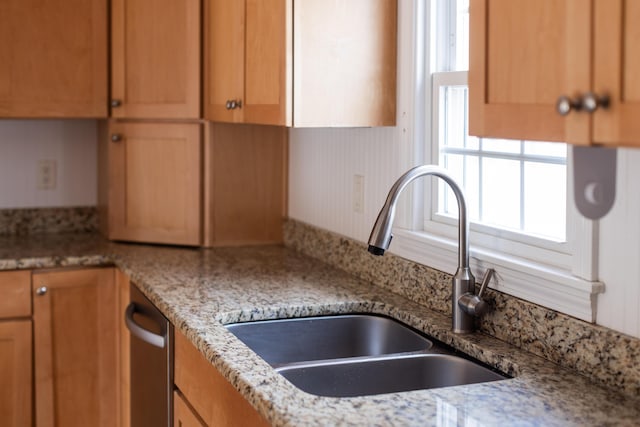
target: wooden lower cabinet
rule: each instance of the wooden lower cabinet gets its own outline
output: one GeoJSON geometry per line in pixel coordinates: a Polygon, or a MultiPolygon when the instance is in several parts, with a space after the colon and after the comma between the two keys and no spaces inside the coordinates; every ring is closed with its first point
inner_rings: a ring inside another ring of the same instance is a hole
{"type": "Polygon", "coordinates": [[[183,398],[181,394],[177,391],[174,391],[173,399],[174,405],[174,427],[206,427],[206,425],[198,415],[194,411],[183,398]]]}
{"type": "Polygon", "coordinates": [[[37,427],[58,426],[117,426],[118,408],[117,365],[116,293],[113,268],[92,268],[74,270],[34,272],[32,277],[35,369],[35,417],[37,427]]]}
{"type": "Polygon", "coordinates": [[[201,426],[196,422],[204,422],[204,425],[220,427],[255,426],[270,426],[267,422],[219,372],[208,362],[188,339],[176,329],[175,334],[174,381],[181,395],[178,400],[174,400],[175,417],[180,416],[183,424],[174,423],[174,427],[201,426]],[[191,406],[196,413],[185,415],[185,408],[190,409],[183,399],[191,406]]]}
{"type": "Polygon", "coordinates": [[[32,328],[31,313],[31,271],[6,271],[0,273],[0,425],[10,427],[32,426],[33,414],[32,328]]]}
{"type": "Polygon", "coordinates": [[[31,320],[19,320],[15,321],[0,321],[0,425],[8,427],[32,426],[32,339],[31,334],[32,324],[31,320]]]}
{"type": "Polygon", "coordinates": [[[130,427],[130,422],[130,333],[125,324],[124,319],[124,315],[126,308],[130,302],[130,278],[124,273],[116,268],[115,273],[116,303],[116,326],[118,337],[118,399],[119,403],[118,414],[119,427],[130,427]]]}

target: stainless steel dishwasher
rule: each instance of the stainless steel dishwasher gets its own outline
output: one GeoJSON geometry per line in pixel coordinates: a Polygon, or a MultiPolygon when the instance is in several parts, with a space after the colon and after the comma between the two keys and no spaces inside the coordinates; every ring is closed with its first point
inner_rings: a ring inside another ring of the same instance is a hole
{"type": "Polygon", "coordinates": [[[171,324],[153,304],[132,284],[130,290],[130,302],[125,313],[125,323],[131,333],[130,342],[130,393],[131,427],[142,427],[171,426],[172,422],[173,352],[173,329],[171,324]]]}

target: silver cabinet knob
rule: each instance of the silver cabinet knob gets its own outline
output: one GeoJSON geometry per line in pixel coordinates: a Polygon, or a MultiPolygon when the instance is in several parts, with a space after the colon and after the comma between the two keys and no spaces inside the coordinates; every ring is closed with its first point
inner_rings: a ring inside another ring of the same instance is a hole
{"type": "Polygon", "coordinates": [[[605,109],[609,107],[610,101],[609,96],[605,95],[599,96],[591,92],[587,92],[582,98],[582,109],[587,112],[592,113],[599,108],[605,109]]]}
{"type": "Polygon", "coordinates": [[[562,95],[558,99],[556,105],[556,110],[560,115],[565,116],[569,114],[572,110],[579,111],[582,107],[582,98],[576,98],[572,99],[567,96],[562,95]]]}
{"type": "Polygon", "coordinates": [[[123,138],[121,134],[112,134],[111,137],[111,141],[114,142],[118,142],[122,141],[123,138]]]}
{"type": "Polygon", "coordinates": [[[242,108],[242,101],[240,100],[228,100],[225,105],[226,109],[229,110],[233,110],[237,108],[242,108]]]}
{"type": "Polygon", "coordinates": [[[41,286],[36,289],[36,295],[41,296],[45,295],[48,291],[48,288],[45,286],[41,286]]]}
{"type": "Polygon", "coordinates": [[[121,106],[122,105],[122,101],[118,99],[112,99],[110,103],[111,107],[113,108],[117,108],[121,106]]]}
{"type": "Polygon", "coordinates": [[[567,96],[560,96],[557,101],[556,105],[556,109],[559,114],[563,116],[567,115],[572,111],[584,111],[588,113],[593,113],[599,108],[605,109],[609,107],[610,101],[609,97],[607,95],[599,96],[591,92],[588,92],[583,95],[573,98],[573,99],[567,96]]]}

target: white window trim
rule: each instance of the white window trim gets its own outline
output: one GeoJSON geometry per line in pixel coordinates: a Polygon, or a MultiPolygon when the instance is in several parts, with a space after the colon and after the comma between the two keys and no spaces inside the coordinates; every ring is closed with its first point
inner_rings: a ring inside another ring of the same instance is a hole
{"type": "MultiPolygon", "coordinates": [[[[604,284],[597,280],[598,222],[588,220],[577,214],[573,203],[567,203],[567,210],[574,210],[568,217],[573,219],[567,222],[567,252],[561,261],[551,265],[478,246],[477,237],[470,236],[471,269],[476,278],[482,277],[485,268],[496,268],[497,275],[490,287],[501,292],[559,311],[589,322],[595,322],[597,294],[604,292],[604,284]]],[[[453,273],[457,267],[457,239],[423,231],[424,221],[430,214],[423,190],[427,184],[431,189],[438,186],[433,178],[431,183],[415,183],[410,194],[399,207],[396,225],[393,229],[394,239],[389,251],[400,256],[442,271],[453,273]]],[[[435,15],[430,7],[423,7],[420,1],[414,1],[415,33],[417,40],[414,47],[414,59],[412,80],[415,91],[413,106],[418,107],[414,112],[414,135],[431,135],[434,130],[430,120],[420,120],[420,117],[432,118],[432,87],[424,78],[424,70],[432,69],[428,63],[436,60],[430,43],[421,43],[419,35],[429,33],[422,28],[426,22],[433,22],[435,15]],[[421,103],[419,98],[427,100],[421,103]],[[422,57],[427,64],[421,62],[422,57]]],[[[404,139],[401,149],[404,153],[413,153],[412,160],[407,162],[407,168],[420,164],[437,163],[437,159],[430,150],[424,150],[422,137],[414,140],[404,139]]],[[[567,195],[574,194],[570,177],[567,195]]],[[[570,162],[568,162],[568,177],[572,176],[570,162]]]]}

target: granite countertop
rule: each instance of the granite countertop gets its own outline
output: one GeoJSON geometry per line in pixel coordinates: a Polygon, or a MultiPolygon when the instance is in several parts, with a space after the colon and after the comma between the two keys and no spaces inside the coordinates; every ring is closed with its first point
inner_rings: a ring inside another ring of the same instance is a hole
{"type": "Polygon", "coordinates": [[[640,401],[594,384],[584,377],[483,334],[459,336],[450,333],[450,318],[318,261],[281,246],[268,246],[210,249],[192,249],[112,243],[92,234],[0,237],[0,270],[114,264],[123,270],[172,322],[271,424],[280,426],[371,425],[454,426],[458,425],[569,426],[637,425],[640,418],[640,401]],[[513,379],[490,383],[353,398],[332,398],[310,395],[294,387],[224,328],[222,324],[242,321],[353,312],[382,314],[395,318],[511,375],[513,379]]]}

